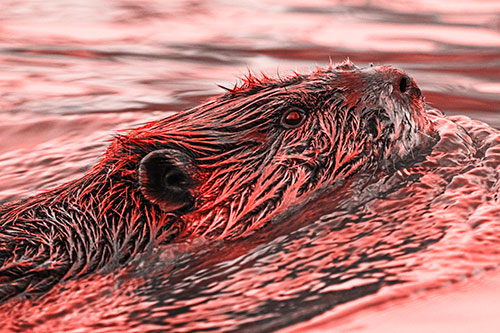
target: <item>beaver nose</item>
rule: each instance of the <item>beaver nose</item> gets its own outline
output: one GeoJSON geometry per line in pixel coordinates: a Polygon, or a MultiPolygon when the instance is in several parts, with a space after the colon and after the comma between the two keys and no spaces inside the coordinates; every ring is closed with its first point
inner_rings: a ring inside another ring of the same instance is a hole
{"type": "Polygon", "coordinates": [[[397,84],[396,88],[399,88],[399,90],[402,94],[403,93],[407,92],[411,83],[410,78],[406,75],[402,75],[399,79],[399,84],[397,84]]]}
{"type": "Polygon", "coordinates": [[[421,96],[421,92],[417,85],[412,81],[409,76],[403,73],[398,74],[396,78],[393,83],[394,87],[394,90],[398,91],[402,94],[410,94],[410,92],[412,92],[411,94],[415,93],[417,96],[421,96]]]}

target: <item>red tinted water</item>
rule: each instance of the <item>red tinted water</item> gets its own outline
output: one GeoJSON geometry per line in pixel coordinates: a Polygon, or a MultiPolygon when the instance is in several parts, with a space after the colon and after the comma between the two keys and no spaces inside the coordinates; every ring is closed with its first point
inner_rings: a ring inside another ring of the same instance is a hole
{"type": "MultiPolygon", "coordinates": [[[[465,114],[500,128],[500,2],[483,0],[471,2],[435,1],[239,1],[71,1],[2,1],[0,12],[0,201],[14,200],[79,177],[95,163],[116,130],[128,128],[198,104],[205,98],[221,91],[215,84],[230,86],[249,69],[271,75],[297,70],[307,72],[317,64],[323,65],[349,57],[357,64],[388,63],[404,69],[416,79],[429,103],[450,115],[465,114]]],[[[287,327],[291,330],[313,329],[406,330],[410,324],[417,329],[498,328],[495,316],[481,307],[495,308],[488,292],[498,291],[496,267],[499,262],[496,201],[478,194],[497,191],[494,185],[475,184],[475,179],[499,179],[496,171],[480,169],[479,174],[470,174],[458,167],[429,180],[428,200],[446,194],[432,204],[414,202],[415,186],[386,202],[381,199],[370,207],[356,211],[345,201],[335,213],[316,221],[315,211],[307,214],[311,225],[297,231],[284,229],[279,238],[241,244],[197,244],[169,247],[129,268],[66,283],[36,302],[13,300],[0,308],[5,331],[134,331],[216,329],[257,331],[287,327]],[[455,191],[446,192],[443,186],[460,173],[455,191]],[[477,283],[484,269],[491,270],[489,283],[477,283]],[[447,219],[429,217],[449,215],[448,206],[457,204],[447,219]],[[459,204],[463,202],[475,204],[474,209],[459,204]],[[468,314],[466,324],[459,319],[468,314]]],[[[473,155],[459,163],[477,163],[473,155]]],[[[461,155],[462,146],[452,145],[461,155]]]]}

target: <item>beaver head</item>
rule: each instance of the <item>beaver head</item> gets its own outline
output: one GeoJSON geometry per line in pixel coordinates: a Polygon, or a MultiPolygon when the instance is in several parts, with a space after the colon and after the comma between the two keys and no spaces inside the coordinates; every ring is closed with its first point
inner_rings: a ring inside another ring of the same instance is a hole
{"type": "Polygon", "coordinates": [[[387,66],[359,68],[348,61],[334,68],[320,69],[309,75],[297,75],[285,79],[255,78],[251,76],[241,85],[197,108],[134,130],[116,140],[106,154],[106,164],[119,170],[128,169],[143,197],[136,200],[147,200],[165,212],[178,216],[185,236],[202,235],[209,237],[235,237],[260,227],[290,208],[304,202],[313,195],[368,166],[377,165],[379,170],[393,165],[420,144],[430,130],[430,124],[426,117],[422,95],[414,81],[404,73],[394,68],[387,66]],[[127,167],[116,165],[124,160],[133,160],[127,167]]]}
{"type": "Polygon", "coordinates": [[[250,233],[332,186],[340,186],[340,181],[364,170],[375,169],[384,172],[411,153],[431,132],[431,124],[427,118],[421,93],[414,81],[400,70],[386,66],[359,68],[348,61],[339,66],[282,79],[248,77],[243,85],[198,107],[146,125],[116,137],[98,164],[82,178],[31,198],[0,207],[0,300],[16,294],[46,290],[59,280],[83,275],[102,267],[109,262],[123,263],[149,245],[188,237],[233,238],[250,233]]]}

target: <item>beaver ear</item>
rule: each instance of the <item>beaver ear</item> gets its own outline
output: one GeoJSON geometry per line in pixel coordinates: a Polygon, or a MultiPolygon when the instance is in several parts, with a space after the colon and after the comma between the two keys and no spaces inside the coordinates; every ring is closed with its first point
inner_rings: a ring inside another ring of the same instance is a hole
{"type": "Polygon", "coordinates": [[[194,182],[190,174],[193,174],[192,170],[194,167],[192,159],[178,150],[170,149],[152,151],[141,160],[138,171],[140,188],[145,198],[155,204],[159,205],[163,211],[186,210],[191,208],[194,204],[194,200],[190,190],[194,187],[194,182]]]}

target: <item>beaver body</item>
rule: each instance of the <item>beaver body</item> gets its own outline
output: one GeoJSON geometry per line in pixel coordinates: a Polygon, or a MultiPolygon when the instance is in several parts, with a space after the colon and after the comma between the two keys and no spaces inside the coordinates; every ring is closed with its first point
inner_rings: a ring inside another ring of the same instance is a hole
{"type": "Polygon", "coordinates": [[[399,164],[411,160],[414,150],[433,144],[435,133],[426,113],[426,108],[421,92],[413,80],[400,70],[386,66],[359,68],[348,61],[338,66],[322,69],[307,75],[297,75],[284,79],[248,78],[243,85],[200,106],[168,118],[147,124],[115,138],[97,165],[82,178],[24,200],[7,204],[0,208],[0,301],[19,294],[30,295],[46,291],[59,281],[86,275],[110,264],[123,265],[137,254],[158,245],[195,237],[211,239],[233,239],[246,236],[271,223],[279,223],[280,218],[323,193],[341,186],[343,181],[359,173],[386,174],[396,170],[399,164]]]}

